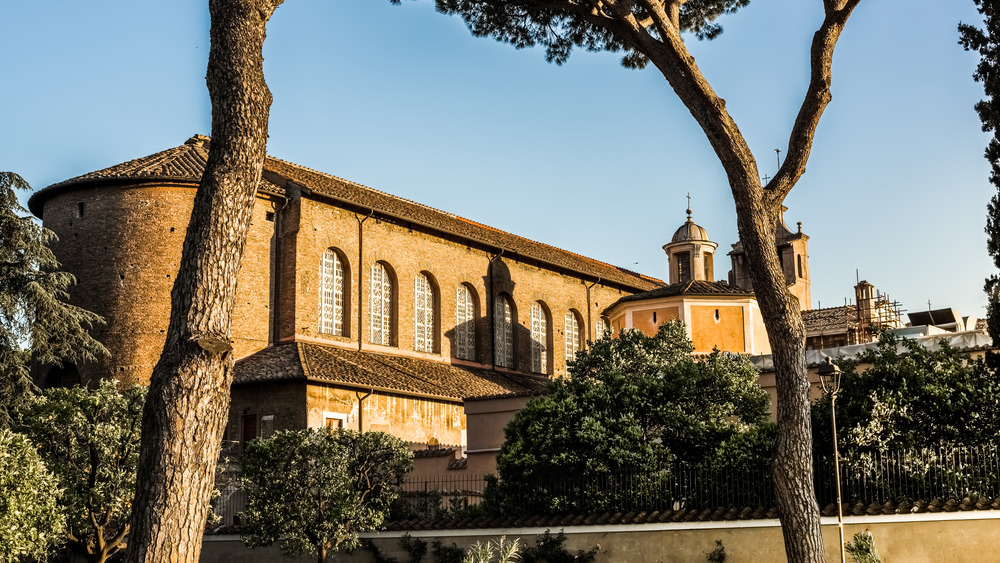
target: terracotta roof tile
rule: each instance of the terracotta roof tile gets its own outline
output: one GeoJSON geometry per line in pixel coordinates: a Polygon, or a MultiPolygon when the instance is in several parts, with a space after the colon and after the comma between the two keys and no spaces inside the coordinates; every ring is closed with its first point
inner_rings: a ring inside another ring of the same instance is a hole
{"type": "Polygon", "coordinates": [[[376,352],[358,351],[310,343],[296,342],[271,347],[238,361],[235,368],[234,385],[272,381],[300,379],[344,384],[355,387],[368,387],[406,394],[428,395],[457,400],[469,397],[510,393],[523,393],[544,387],[545,381],[541,378],[504,373],[412,358],[392,356],[376,352]]]}
{"type": "MultiPolygon", "coordinates": [[[[660,280],[522,237],[331,175],[269,156],[265,163],[261,189],[270,193],[282,194],[289,181],[305,189],[358,207],[371,210],[499,249],[517,256],[536,260],[639,290],[647,290],[663,285],[660,280]]],[[[198,184],[207,161],[210,138],[197,134],[183,145],[63,181],[36,192],[29,200],[29,210],[41,217],[44,201],[56,192],[86,183],[131,180],[183,182],[198,184]]]]}
{"type": "Polygon", "coordinates": [[[806,310],[801,313],[806,332],[810,335],[823,334],[836,334],[845,333],[856,325],[857,317],[857,309],[853,306],[841,306],[837,307],[806,310]]]}
{"type": "Polygon", "coordinates": [[[714,282],[699,280],[675,283],[640,293],[625,296],[617,300],[610,308],[620,303],[630,302],[683,295],[744,296],[753,296],[753,291],[722,282],[714,282]]]}

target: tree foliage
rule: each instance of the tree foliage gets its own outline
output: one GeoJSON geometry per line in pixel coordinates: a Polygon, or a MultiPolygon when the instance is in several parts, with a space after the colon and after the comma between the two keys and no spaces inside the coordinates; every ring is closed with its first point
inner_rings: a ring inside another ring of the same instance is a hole
{"type": "Polygon", "coordinates": [[[49,389],[18,411],[19,426],[37,445],[44,462],[52,469],[64,491],[61,502],[66,511],[65,533],[71,548],[96,563],[100,563],[124,548],[135,489],[142,410],[146,387],[136,387],[120,393],[114,382],[104,381],[95,391],[79,387],[49,389]]]}
{"type": "Polygon", "coordinates": [[[42,227],[31,218],[17,200],[15,189],[30,190],[28,183],[16,173],[0,171],[0,427],[9,426],[11,409],[25,401],[33,389],[28,366],[31,360],[43,365],[62,366],[63,362],[77,363],[95,360],[107,354],[106,349],[89,335],[88,329],[103,322],[99,316],[67,303],[68,290],[76,281],[71,274],[58,270],[59,265],[48,245],[55,237],[54,233],[42,227]]]}
{"type": "Polygon", "coordinates": [[[382,524],[405,474],[412,468],[412,453],[405,442],[388,434],[379,432],[331,431],[326,428],[276,432],[272,437],[251,441],[241,459],[243,480],[248,496],[246,511],[242,513],[244,542],[251,547],[268,545],[280,540],[282,551],[289,555],[316,553],[320,562],[325,561],[328,552],[357,547],[359,533],[372,530],[382,524]]]}
{"type": "MultiPolygon", "coordinates": [[[[969,359],[945,342],[932,351],[916,341],[883,334],[877,346],[862,353],[855,362],[840,362],[844,369],[841,388],[836,401],[839,445],[842,450],[852,452],[887,452],[935,447],[974,447],[995,444],[1000,432],[1000,381],[982,360],[969,359]],[[858,365],[870,365],[863,371],[858,370],[858,365]]],[[[825,454],[831,448],[830,405],[827,397],[814,402],[813,410],[816,451],[825,454]]]]}
{"type": "Polygon", "coordinates": [[[671,322],[662,324],[657,335],[652,338],[639,331],[624,331],[617,337],[597,340],[569,368],[570,377],[551,381],[546,394],[529,402],[505,429],[506,439],[497,460],[499,479],[489,497],[497,509],[503,509],[508,499],[533,511],[588,509],[554,492],[551,479],[602,480],[620,475],[656,473],[674,459],[696,464],[716,459],[722,455],[738,457],[729,447],[744,440],[748,446],[757,442],[747,435],[767,431],[768,396],[757,384],[758,372],[745,358],[716,351],[704,360],[695,360],[683,323],[671,322]]]}
{"type": "MultiPolygon", "coordinates": [[[[990,181],[998,190],[988,204],[986,229],[987,239],[987,249],[996,267],[1000,270],[1000,6],[989,0],[973,0],[984,20],[984,28],[963,23],[959,25],[960,43],[965,49],[978,52],[981,58],[974,75],[975,80],[982,83],[986,98],[977,103],[975,108],[980,118],[984,132],[992,132],[992,137],[988,143],[984,155],[991,165],[990,181]]],[[[985,289],[989,298],[987,311],[989,332],[995,344],[1000,346],[1000,278],[995,274],[986,279],[985,289]]]]}
{"type": "MultiPolygon", "coordinates": [[[[611,25],[601,17],[601,9],[587,3],[543,0],[526,0],[510,2],[494,2],[478,0],[436,0],[437,9],[442,13],[460,15],[467,23],[473,34],[480,37],[490,36],[519,48],[540,46],[545,49],[547,61],[561,64],[566,61],[574,47],[595,51],[621,52],[623,65],[632,68],[643,68],[650,62],[647,57],[631,40],[623,30],[611,25]]],[[[716,19],[723,14],[732,13],[749,4],[749,0],[690,0],[685,2],[677,2],[680,30],[692,33],[700,39],[713,39],[723,31],[716,19]]],[[[631,6],[638,21],[649,20],[654,6],[638,2],[631,6]]]]}
{"type": "Polygon", "coordinates": [[[0,563],[17,563],[28,558],[44,560],[54,547],[61,543],[62,537],[63,513],[58,503],[59,490],[55,476],[49,472],[31,443],[26,437],[6,429],[0,429],[0,563]]]}

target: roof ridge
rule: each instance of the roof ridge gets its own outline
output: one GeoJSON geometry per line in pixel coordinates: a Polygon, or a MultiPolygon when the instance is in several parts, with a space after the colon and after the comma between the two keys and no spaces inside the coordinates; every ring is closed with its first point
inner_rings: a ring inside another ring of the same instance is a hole
{"type": "Polygon", "coordinates": [[[328,173],[273,156],[267,155],[266,158],[280,162],[286,165],[304,170],[332,179],[391,198],[409,203],[426,209],[458,217],[445,211],[405,198],[350,180],[328,173]]]}

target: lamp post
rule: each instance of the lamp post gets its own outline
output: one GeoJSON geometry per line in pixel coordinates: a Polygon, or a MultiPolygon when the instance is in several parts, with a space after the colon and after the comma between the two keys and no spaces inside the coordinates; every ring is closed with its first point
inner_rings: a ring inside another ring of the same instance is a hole
{"type": "Polygon", "coordinates": [[[835,402],[841,387],[841,377],[842,373],[839,367],[833,363],[831,358],[827,357],[818,370],[821,386],[824,392],[829,394],[831,406],[831,419],[835,468],[836,498],[838,517],[838,524],[840,540],[841,562],[846,563],[845,540],[842,509],[838,443],[835,410],[835,402]]]}

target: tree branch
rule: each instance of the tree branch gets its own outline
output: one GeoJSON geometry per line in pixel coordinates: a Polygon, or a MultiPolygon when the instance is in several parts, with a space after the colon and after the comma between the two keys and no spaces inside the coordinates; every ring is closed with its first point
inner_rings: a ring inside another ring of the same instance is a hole
{"type": "Polygon", "coordinates": [[[774,207],[780,204],[804,173],[811,150],[817,126],[826,107],[832,99],[830,91],[832,79],[832,60],[834,48],[849,17],[860,0],[824,0],[825,14],[824,22],[815,34],[811,46],[810,55],[811,80],[791,132],[784,162],[766,188],[768,202],[774,207]]]}

